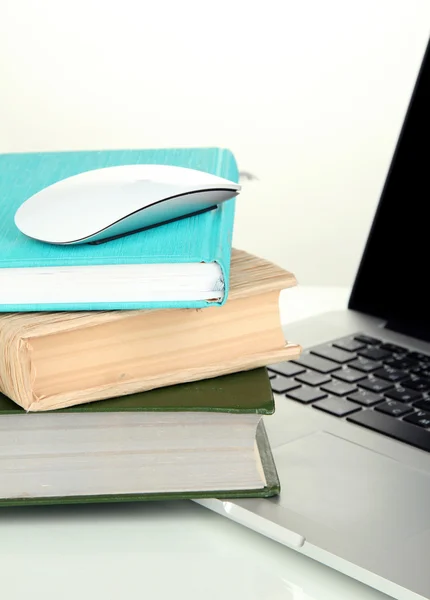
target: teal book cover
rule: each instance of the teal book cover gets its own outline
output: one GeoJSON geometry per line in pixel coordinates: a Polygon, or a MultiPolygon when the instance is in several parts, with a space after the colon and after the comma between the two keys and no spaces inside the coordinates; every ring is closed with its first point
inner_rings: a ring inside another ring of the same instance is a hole
{"type": "Polygon", "coordinates": [[[152,229],[96,245],[87,244],[66,246],[47,244],[28,238],[19,231],[14,222],[15,212],[26,199],[42,189],[60,180],[93,169],[132,164],[157,164],[179,166],[201,170],[237,182],[239,175],[235,158],[228,149],[214,148],[179,148],[181,149],[78,151],[0,154],[0,312],[13,312],[173,308],[200,308],[214,304],[223,305],[228,297],[231,249],[235,208],[235,198],[223,203],[214,210],[152,229]],[[69,269],[90,267],[94,270],[100,267],[155,265],[181,265],[186,263],[199,264],[215,264],[219,266],[221,293],[215,298],[191,298],[179,293],[159,300],[143,294],[141,300],[131,280],[130,287],[135,289],[129,300],[121,293],[121,279],[116,286],[113,276],[106,293],[94,293],[93,297],[78,301],[76,294],[70,302],[60,293],[65,279],[54,282],[53,273],[68,277],[69,269]],[[47,292],[38,291],[46,285],[47,292]],[[40,274],[39,280],[34,279],[35,274],[40,274]]]}

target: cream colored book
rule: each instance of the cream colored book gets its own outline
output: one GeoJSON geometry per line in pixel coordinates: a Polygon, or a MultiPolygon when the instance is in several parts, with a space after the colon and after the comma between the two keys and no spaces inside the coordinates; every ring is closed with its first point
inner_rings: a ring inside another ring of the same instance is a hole
{"type": "Polygon", "coordinates": [[[182,383],[206,379],[297,358],[302,350],[297,344],[286,342],[280,323],[279,298],[281,290],[297,285],[294,275],[270,262],[238,250],[233,250],[229,297],[225,305],[196,309],[168,309],[133,311],[34,313],[9,313],[0,315],[0,391],[28,411],[46,411],[182,383]]]}

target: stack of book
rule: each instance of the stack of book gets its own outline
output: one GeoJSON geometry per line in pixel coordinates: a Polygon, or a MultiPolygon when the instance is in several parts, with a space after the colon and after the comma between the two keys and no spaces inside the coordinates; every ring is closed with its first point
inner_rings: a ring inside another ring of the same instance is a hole
{"type": "Polygon", "coordinates": [[[270,262],[232,248],[235,200],[224,201],[216,210],[97,245],[54,246],[30,239],[17,230],[13,214],[28,197],[52,183],[78,173],[109,166],[133,164],[168,164],[198,169],[238,182],[237,162],[227,149],[186,149],[0,154],[0,505],[126,501],[171,497],[180,498],[254,496],[269,496],[279,493],[279,482],[262,418],[275,412],[267,365],[297,358],[301,347],[285,342],[279,315],[279,293],[297,283],[293,275],[270,262]]]}

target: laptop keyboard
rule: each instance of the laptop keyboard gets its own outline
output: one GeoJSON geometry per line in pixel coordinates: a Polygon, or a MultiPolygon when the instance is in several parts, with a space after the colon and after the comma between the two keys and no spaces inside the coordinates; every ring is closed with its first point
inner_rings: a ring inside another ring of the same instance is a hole
{"type": "Polygon", "coordinates": [[[365,335],[357,334],[315,347],[303,352],[299,360],[269,365],[268,371],[273,391],[290,399],[380,433],[430,453],[430,356],[365,335]]]}

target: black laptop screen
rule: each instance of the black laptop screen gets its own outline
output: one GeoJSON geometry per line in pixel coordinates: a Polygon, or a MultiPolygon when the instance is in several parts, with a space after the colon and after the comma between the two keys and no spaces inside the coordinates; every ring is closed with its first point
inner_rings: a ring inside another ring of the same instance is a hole
{"type": "Polygon", "coordinates": [[[420,71],[401,133],[357,275],[349,303],[350,308],[387,320],[389,327],[416,337],[430,340],[430,107],[430,48],[428,46],[420,71]]]}

